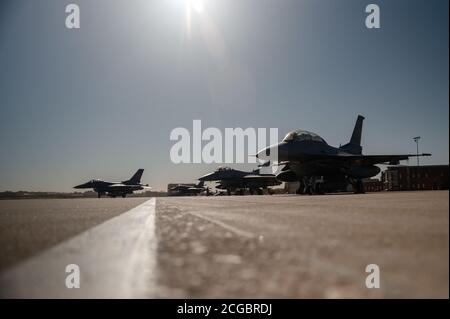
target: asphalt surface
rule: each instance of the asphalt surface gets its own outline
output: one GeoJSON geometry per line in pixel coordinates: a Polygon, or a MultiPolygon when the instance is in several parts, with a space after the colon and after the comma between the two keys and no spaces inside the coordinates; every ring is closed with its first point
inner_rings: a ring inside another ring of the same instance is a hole
{"type": "Polygon", "coordinates": [[[2,247],[1,264],[9,264],[0,273],[0,292],[2,297],[86,297],[253,298],[431,298],[449,298],[449,191],[429,192],[404,192],[311,196],[282,195],[273,196],[176,197],[155,199],[45,200],[34,204],[29,201],[0,202],[1,246],[11,247],[7,250],[2,247]],[[64,272],[60,270],[69,261],[81,263],[82,288],[69,293],[62,283],[64,272]],[[380,289],[368,289],[365,285],[367,264],[378,264],[380,271],[380,289]],[[41,236],[45,239],[38,246],[32,239],[39,241],[41,236]]]}

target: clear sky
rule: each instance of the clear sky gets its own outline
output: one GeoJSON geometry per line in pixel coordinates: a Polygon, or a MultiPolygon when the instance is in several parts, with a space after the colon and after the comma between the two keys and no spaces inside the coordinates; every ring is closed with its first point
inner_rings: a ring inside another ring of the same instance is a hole
{"type": "Polygon", "coordinates": [[[143,181],[158,189],[165,189],[168,182],[189,182],[219,165],[191,164],[172,164],[168,155],[173,142],[168,139],[171,129],[178,127],[192,128],[192,119],[201,119],[204,127],[277,127],[281,138],[289,131],[301,128],[318,133],[331,145],[348,142],[357,114],[364,114],[363,152],[367,154],[388,154],[415,153],[414,136],[421,135],[421,151],[433,153],[431,158],[423,159],[422,164],[448,164],[449,144],[449,34],[448,1],[301,0],[205,0],[195,4],[188,23],[185,0],[95,0],[73,0],[81,9],[81,29],[68,31],[65,26],[65,7],[70,1],[36,1],[2,0],[0,6],[0,190],[70,191],[72,186],[94,177],[115,180],[127,179],[138,167],[145,168],[143,181]],[[365,6],[375,2],[381,7],[381,30],[370,30],[365,27],[365,6]]]}

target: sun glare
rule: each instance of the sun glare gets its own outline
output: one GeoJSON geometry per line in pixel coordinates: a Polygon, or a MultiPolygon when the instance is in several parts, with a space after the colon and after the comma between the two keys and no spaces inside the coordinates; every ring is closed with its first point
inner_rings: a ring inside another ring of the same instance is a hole
{"type": "Polygon", "coordinates": [[[199,13],[199,14],[204,12],[204,1],[202,0],[186,0],[187,2],[187,7],[188,5],[189,9],[193,9],[195,12],[199,13]]]}
{"type": "Polygon", "coordinates": [[[186,23],[187,33],[189,37],[191,33],[192,17],[193,12],[204,17],[206,15],[205,10],[205,0],[183,0],[185,8],[186,18],[186,23]]]}

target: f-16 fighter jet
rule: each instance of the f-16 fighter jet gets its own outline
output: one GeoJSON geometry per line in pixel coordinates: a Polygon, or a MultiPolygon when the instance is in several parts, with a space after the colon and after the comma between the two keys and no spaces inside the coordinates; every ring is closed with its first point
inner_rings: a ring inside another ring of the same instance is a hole
{"type": "Polygon", "coordinates": [[[266,189],[270,186],[274,186],[282,184],[280,183],[273,174],[261,174],[258,169],[251,172],[247,172],[233,169],[229,167],[220,167],[215,171],[205,175],[198,179],[203,182],[210,181],[217,181],[218,183],[215,187],[218,189],[226,190],[229,196],[232,192],[235,193],[243,194],[247,188],[251,194],[257,193],[258,194],[263,194],[263,189],[266,189]]]}
{"type": "Polygon", "coordinates": [[[144,169],[138,169],[134,175],[128,180],[120,182],[113,182],[105,181],[98,179],[94,179],[86,183],[75,186],[74,188],[79,189],[87,189],[91,188],[98,193],[98,197],[99,199],[102,195],[106,195],[112,197],[120,196],[125,198],[127,194],[132,194],[134,191],[141,190],[148,187],[148,184],[141,184],[140,182],[144,169]]]}
{"type": "Polygon", "coordinates": [[[359,114],[350,141],[343,146],[335,147],[328,145],[325,140],[315,133],[299,130],[288,133],[284,139],[278,144],[262,149],[256,156],[260,159],[270,159],[271,162],[265,162],[262,166],[269,164],[283,165],[281,172],[275,176],[278,180],[286,182],[301,182],[296,193],[316,193],[320,194],[332,189],[339,188],[343,185],[352,184],[355,193],[363,193],[364,189],[362,179],[376,176],[381,170],[376,164],[398,165],[401,160],[406,160],[410,157],[423,156],[432,156],[430,154],[374,155],[363,155],[361,143],[362,128],[364,117],[359,114]]]}

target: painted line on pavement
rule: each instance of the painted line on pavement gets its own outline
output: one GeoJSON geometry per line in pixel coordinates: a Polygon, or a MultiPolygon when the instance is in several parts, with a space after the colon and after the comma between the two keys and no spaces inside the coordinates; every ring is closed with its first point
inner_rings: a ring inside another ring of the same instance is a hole
{"type": "Polygon", "coordinates": [[[47,250],[36,256],[29,259],[6,271],[0,275],[0,297],[5,298],[137,298],[152,297],[155,291],[156,281],[156,254],[157,244],[155,232],[155,197],[140,205],[47,250]],[[66,267],[69,263],[79,265],[80,273],[80,288],[74,288],[70,289],[66,287],[66,267]]]}
{"type": "Polygon", "coordinates": [[[216,225],[236,234],[237,235],[242,237],[251,238],[256,238],[257,236],[256,234],[243,230],[225,223],[209,217],[205,216],[201,214],[191,212],[187,212],[190,214],[197,217],[205,220],[216,225]]]}

